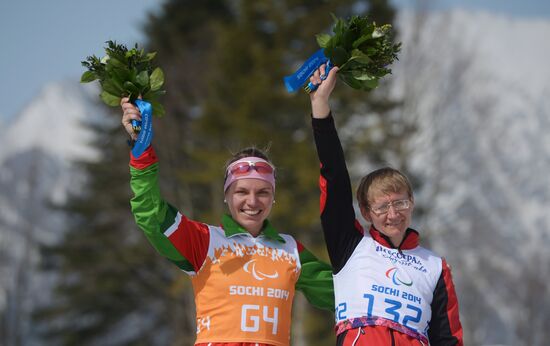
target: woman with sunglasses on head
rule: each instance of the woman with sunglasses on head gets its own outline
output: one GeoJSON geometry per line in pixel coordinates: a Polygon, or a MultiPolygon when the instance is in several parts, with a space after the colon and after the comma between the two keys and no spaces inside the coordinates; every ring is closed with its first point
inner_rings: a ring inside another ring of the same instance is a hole
{"type": "MultiPolygon", "coordinates": [[[[190,219],[162,199],[158,184],[158,160],[151,145],[140,157],[130,157],[131,187],[135,195],[131,202],[132,211],[138,225],[157,251],[190,275],[195,297],[197,328],[197,337],[195,345],[205,346],[274,345],[287,346],[290,342],[291,310],[295,289],[301,290],[312,305],[333,311],[334,301],[331,268],[328,264],[322,263],[290,235],[277,232],[268,220],[274,201],[276,181],[274,167],[263,152],[254,148],[245,149],[235,155],[226,166],[224,182],[224,197],[229,213],[222,217],[220,226],[210,225],[190,219]]],[[[132,138],[136,138],[131,123],[132,119],[141,120],[139,110],[125,98],[121,102],[123,113],[122,124],[132,138]]]]}
{"type": "Polygon", "coordinates": [[[319,86],[315,92],[310,93],[313,131],[318,154],[321,164],[321,221],[329,255],[333,268],[335,295],[337,345],[423,345],[442,346],[463,344],[462,329],[459,317],[458,304],[449,266],[444,259],[419,245],[419,233],[410,227],[414,204],[412,188],[406,176],[397,170],[387,167],[371,172],[362,179],[357,192],[357,198],[362,216],[371,225],[368,231],[364,230],[356,219],[350,181],[343,152],[329,104],[329,97],[335,87],[337,68],[331,69],[326,79],[324,65],[311,77],[310,82],[319,86]]]}

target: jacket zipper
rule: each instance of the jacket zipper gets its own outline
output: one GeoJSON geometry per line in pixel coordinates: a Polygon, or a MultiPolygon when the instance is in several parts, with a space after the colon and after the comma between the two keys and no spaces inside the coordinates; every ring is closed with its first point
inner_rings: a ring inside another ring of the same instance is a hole
{"type": "Polygon", "coordinates": [[[394,334],[393,329],[390,328],[389,330],[390,330],[391,346],[395,346],[394,334]]]}
{"type": "Polygon", "coordinates": [[[410,233],[407,228],[407,230],[405,233],[404,237],[401,242],[398,246],[395,246],[388,236],[387,236],[379,231],[378,231],[383,239],[385,239],[388,244],[390,245],[390,248],[398,250],[399,253],[402,253],[402,251],[401,247],[404,243],[406,239],[409,235],[410,233]]]}

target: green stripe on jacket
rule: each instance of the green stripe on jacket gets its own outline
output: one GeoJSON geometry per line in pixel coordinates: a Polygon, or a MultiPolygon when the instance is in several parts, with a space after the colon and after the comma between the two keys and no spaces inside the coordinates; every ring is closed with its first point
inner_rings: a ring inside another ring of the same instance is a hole
{"type": "Polygon", "coordinates": [[[158,181],[158,163],[156,163],[142,170],[137,169],[130,166],[130,170],[131,178],[130,183],[134,196],[130,201],[131,209],[137,224],[154,248],[162,255],[175,264],[181,269],[187,271],[193,271],[194,269],[190,262],[176,249],[164,234],[164,231],[170,227],[175,221],[177,213],[177,209],[164,201],[161,196],[158,181]]]}

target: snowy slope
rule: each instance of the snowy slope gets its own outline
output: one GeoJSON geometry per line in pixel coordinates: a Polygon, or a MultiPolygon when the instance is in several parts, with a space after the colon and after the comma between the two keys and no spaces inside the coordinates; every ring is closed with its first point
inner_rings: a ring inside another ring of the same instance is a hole
{"type": "MultiPolygon", "coordinates": [[[[536,205],[550,202],[550,193],[546,178],[550,163],[550,139],[547,132],[550,127],[548,92],[550,92],[550,66],[545,62],[550,56],[550,45],[544,44],[543,36],[550,34],[550,22],[514,20],[502,17],[493,17],[483,13],[470,13],[458,11],[431,17],[423,25],[424,38],[417,47],[425,57],[427,68],[419,73],[415,70],[418,66],[401,64],[394,70],[396,83],[403,85],[406,78],[416,81],[423,94],[415,109],[419,121],[423,126],[414,144],[418,145],[415,158],[415,167],[420,172],[443,175],[441,169],[449,169],[448,175],[461,176],[460,180],[443,178],[452,181],[454,190],[469,189],[474,193],[493,185],[499,194],[498,202],[507,204],[514,209],[525,209],[525,217],[515,219],[529,230],[542,223],[533,220],[540,218],[550,221],[546,212],[548,204],[536,205]],[[475,187],[470,184],[461,187],[460,181],[474,183],[475,187]],[[483,177],[492,180],[484,185],[483,177]],[[436,169],[440,172],[430,172],[430,168],[436,169]],[[489,174],[489,178],[476,173],[489,174]]],[[[414,31],[403,26],[403,43],[414,41],[405,35],[414,31]]],[[[414,25],[407,18],[403,18],[403,25],[414,25]]],[[[400,61],[414,61],[405,54],[400,61]]],[[[492,205],[496,199],[486,195],[492,205]]],[[[395,93],[403,96],[403,89],[395,93]]]]}
{"type": "Polygon", "coordinates": [[[403,54],[394,70],[394,96],[405,99],[405,121],[416,121],[420,128],[411,140],[413,169],[424,183],[417,196],[419,202],[429,210],[422,219],[415,221],[429,238],[433,248],[445,255],[454,266],[463,312],[463,322],[469,329],[471,343],[480,344],[523,345],[525,330],[544,330],[543,321],[549,321],[549,293],[534,290],[527,282],[540,284],[540,273],[549,273],[550,255],[546,248],[550,243],[550,126],[550,64],[550,46],[547,38],[550,34],[550,21],[513,19],[481,13],[455,11],[422,17],[405,14],[400,19],[401,40],[404,45],[403,54]],[[518,324],[518,315],[534,316],[529,325],[518,324]]]}

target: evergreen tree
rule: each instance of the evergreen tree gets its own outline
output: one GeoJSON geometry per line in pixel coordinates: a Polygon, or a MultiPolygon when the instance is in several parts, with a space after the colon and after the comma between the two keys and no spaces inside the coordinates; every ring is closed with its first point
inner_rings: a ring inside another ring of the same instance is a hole
{"type": "MultiPolygon", "coordinates": [[[[128,151],[123,148],[125,137],[119,121],[109,121],[104,124],[93,125],[97,137],[95,144],[101,151],[101,160],[97,162],[85,162],[79,163],[87,177],[86,187],[77,195],[71,196],[63,208],[69,217],[65,238],[59,245],[43,248],[46,270],[57,270],[60,279],[56,289],[57,298],[51,306],[36,313],[35,318],[40,323],[45,339],[53,345],[115,344],[120,345],[170,345],[172,331],[187,327],[187,338],[180,339],[180,345],[190,345],[194,337],[192,327],[194,318],[187,312],[191,309],[188,297],[174,294],[182,283],[178,280],[181,274],[163,258],[157,255],[136,228],[129,207],[130,192],[129,185],[128,151]]],[[[113,119],[120,115],[117,111],[113,119]]]]}

